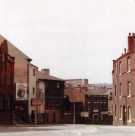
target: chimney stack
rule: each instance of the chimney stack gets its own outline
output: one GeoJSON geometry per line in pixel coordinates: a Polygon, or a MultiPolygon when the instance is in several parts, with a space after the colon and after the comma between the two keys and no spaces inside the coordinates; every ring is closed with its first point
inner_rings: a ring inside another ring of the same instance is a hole
{"type": "Polygon", "coordinates": [[[46,75],[50,75],[50,69],[42,69],[41,72],[42,73],[46,75]]]}
{"type": "Polygon", "coordinates": [[[129,33],[128,40],[128,52],[134,52],[135,50],[135,41],[134,43],[135,37],[135,33],[131,33],[133,34],[129,33]]]}

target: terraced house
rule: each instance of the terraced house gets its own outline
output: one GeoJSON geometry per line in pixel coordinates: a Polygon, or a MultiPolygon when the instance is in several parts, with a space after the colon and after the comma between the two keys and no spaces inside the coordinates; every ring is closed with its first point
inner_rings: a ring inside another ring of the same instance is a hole
{"type": "Polygon", "coordinates": [[[113,78],[113,104],[113,121],[114,125],[135,125],[135,36],[134,32],[133,34],[130,33],[128,37],[128,48],[127,50],[125,49],[123,54],[120,57],[115,60],[113,60],[113,72],[112,70],[113,78]]]}

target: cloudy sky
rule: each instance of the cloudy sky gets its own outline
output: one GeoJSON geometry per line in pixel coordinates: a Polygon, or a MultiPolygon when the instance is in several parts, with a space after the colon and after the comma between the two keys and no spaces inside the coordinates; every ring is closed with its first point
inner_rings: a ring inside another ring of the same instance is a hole
{"type": "Polygon", "coordinates": [[[135,32],[135,0],[0,0],[0,33],[4,36],[25,53],[33,59],[33,63],[37,65],[41,68],[51,68],[51,74],[55,75],[59,77],[68,79],[71,78],[88,78],[90,83],[97,83],[104,82],[111,83],[112,81],[111,73],[112,69],[112,60],[118,57],[122,52],[124,47],[127,47],[127,36],[129,32],[135,32]]]}

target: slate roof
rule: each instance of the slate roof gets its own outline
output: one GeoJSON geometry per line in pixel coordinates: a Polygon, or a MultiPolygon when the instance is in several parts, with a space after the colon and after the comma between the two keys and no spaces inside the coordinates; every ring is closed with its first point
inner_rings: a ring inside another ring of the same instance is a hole
{"type": "Polygon", "coordinates": [[[65,81],[62,79],[51,75],[43,74],[43,73],[39,71],[37,77],[39,80],[50,80],[61,81],[65,81]]]}

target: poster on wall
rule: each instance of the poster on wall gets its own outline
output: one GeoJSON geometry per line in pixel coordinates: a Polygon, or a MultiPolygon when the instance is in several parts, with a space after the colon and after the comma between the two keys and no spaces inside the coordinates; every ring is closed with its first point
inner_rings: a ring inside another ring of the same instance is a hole
{"type": "Polygon", "coordinates": [[[16,83],[16,100],[27,100],[27,84],[25,83],[16,83]]]}

